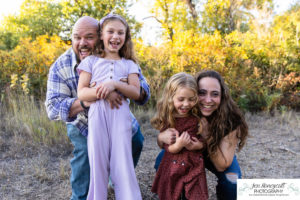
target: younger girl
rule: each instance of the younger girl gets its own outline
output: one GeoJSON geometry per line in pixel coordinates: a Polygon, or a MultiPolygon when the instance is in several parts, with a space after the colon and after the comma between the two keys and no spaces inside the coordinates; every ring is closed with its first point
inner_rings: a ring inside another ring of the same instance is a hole
{"type": "Polygon", "coordinates": [[[202,154],[200,150],[204,147],[204,145],[201,134],[202,127],[198,115],[198,108],[197,104],[198,100],[197,93],[197,84],[193,76],[184,73],[179,73],[172,76],[165,86],[162,97],[157,104],[157,112],[155,116],[151,121],[152,126],[158,130],[163,131],[169,128],[174,128],[180,133],[176,135],[176,143],[169,145],[164,144],[165,154],[157,172],[152,188],[152,192],[157,193],[161,200],[177,200],[181,198],[186,198],[190,200],[203,200],[208,198],[208,193],[207,188],[206,177],[204,169],[204,163],[202,154]]]}
{"type": "MultiPolygon", "coordinates": [[[[81,71],[78,86],[78,98],[83,101],[97,101],[90,106],[88,117],[88,152],[90,167],[90,183],[88,197],[89,200],[100,200],[107,199],[107,187],[110,174],[114,186],[116,199],[122,199],[126,200],[131,199],[137,200],[141,199],[141,195],[134,169],[131,150],[131,140],[132,136],[131,121],[129,106],[128,102],[123,98],[121,106],[117,109],[111,109],[109,103],[105,100],[112,91],[116,90],[126,97],[135,100],[139,99],[140,87],[138,72],[138,67],[135,63],[132,46],[129,27],[125,19],[118,15],[109,14],[100,21],[100,44],[97,48],[100,53],[88,57],[83,60],[77,68],[81,71]],[[96,88],[89,88],[89,84],[96,81],[96,88]],[[124,78],[128,80],[128,84],[120,81],[124,78]]],[[[81,52],[85,53],[84,43],[81,52]]]]}

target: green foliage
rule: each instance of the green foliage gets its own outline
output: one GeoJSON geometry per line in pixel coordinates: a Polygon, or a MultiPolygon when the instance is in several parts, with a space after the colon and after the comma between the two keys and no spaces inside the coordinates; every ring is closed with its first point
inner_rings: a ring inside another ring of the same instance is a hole
{"type": "Polygon", "coordinates": [[[132,26],[131,27],[134,36],[141,28],[141,24],[137,23],[133,17],[129,15],[126,0],[72,0],[24,0],[24,1],[20,9],[20,14],[15,16],[13,15],[6,17],[3,21],[0,27],[1,32],[5,32],[0,34],[0,41],[5,44],[0,44],[0,48],[9,50],[14,48],[17,44],[19,38],[29,37],[33,40],[42,35],[49,35],[47,36],[60,35],[65,40],[69,40],[72,28],[75,22],[82,16],[90,16],[99,20],[104,16],[111,12],[119,14],[125,17],[132,26]],[[9,40],[6,43],[7,36],[9,40]]]}
{"type": "MultiPolygon", "coordinates": [[[[154,47],[150,46],[146,47],[138,41],[136,47],[138,57],[144,73],[149,73],[148,79],[150,79],[152,95],[152,100],[158,99],[163,86],[167,79],[173,74],[181,71],[185,71],[194,74],[202,69],[213,69],[220,72],[231,89],[232,96],[244,110],[257,111],[263,110],[270,111],[284,105],[290,108],[299,109],[300,102],[299,93],[300,72],[299,53],[299,39],[297,36],[297,25],[300,21],[296,16],[293,22],[287,21],[287,24],[291,23],[294,24],[293,29],[285,29],[290,37],[282,37],[282,31],[277,31],[272,27],[267,34],[263,35],[258,34],[253,31],[248,31],[244,33],[236,30],[228,34],[223,34],[218,31],[208,34],[200,33],[193,30],[182,30],[179,32],[174,32],[172,41],[167,40],[159,46],[154,47]]],[[[294,13],[287,12],[287,16],[294,13]]],[[[150,105],[156,105],[152,101],[150,105]]]]}
{"type": "Polygon", "coordinates": [[[204,10],[202,13],[202,25],[203,31],[212,33],[216,30],[220,31],[222,34],[227,33],[227,34],[235,30],[246,32],[249,28],[247,24],[249,20],[253,18],[253,16],[250,11],[254,9],[257,10],[261,10],[267,7],[267,8],[271,9],[273,6],[272,0],[208,0],[204,5],[204,10]]]}
{"type": "MultiPolygon", "coordinates": [[[[0,51],[0,90],[10,89],[11,75],[16,73],[17,77],[16,83],[21,79],[21,75],[28,74],[29,76],[29,82],[28,82],[30,94],[32,94],[37,97],[41,97],[45,95],[47,77],[48,71],[51,65],[59,55],[63,53],[69,46],[64,43],[58,36],[47,37],[46,35],[37,37],[35,41],[32,41],[31,38],[21,38],[19,45],[10,51],[0,51]]],[[[21,82],[19,82],[18,86],[21,86],[21,82]]]]}
{"type": "MultiPolygon", "coordinates": [[[[300,27],[299,4],[294,5],[291,9],[282,15],[275,17],[271,27],[262,29],[255,28],[254,22],[247,13],[251,8],[262,11],[272,8],[272,0],[261,0],[207,1],[204,5],[204,9],[200,16],[195,15],[195,10],[202,1],[155,0],[151,12],[163,28],[163,35],[161,44],[156,46],[146,46],[141,39],[134,39],[136,53],[143,72],[150,84],[151,90],[151,97],[149,105],[154,107],[164,85],[170,76],[178,72],[184,71],[193,74],[203,69],[213,69],[221,73],[231,90],[231,94],[242,109],[253,111],[271,111],[277,108],[291,108],[300,109],[300,58],[299,35],[300,27]],[[246,29],[242,30],[241,26],[244,22],[246,29]]],[[[111,11],[124,15],[133,27],[140,27],[128,14],[126,1],[74,0],[51,1],[37,0],[26,0],[22,7],[20,16],[11,16],[5,19],[1,26],[0,39],[0,81],[1,101],[4,97],[3,93],[11,91],[22,91],[41,99],[45,94],[47,75],[49,68],[56,58],[71,46],[62,41],[70,34],[71,25],[81,16],[89,15],[99,19],[111,11]],[[37,14],[38,9],[42,14],[37,14]],[[59,33],[62,37],[57,37],[59,33]]]]}
{"type": "Polygon", "coordinates": [[[189,12],[189,10],[185,1],[171,0],[156,0],[154,3],[153,7],[150,11],[154,16],[155,19],[160,23],[163,30],[163,39],[173,41],[174,38],[173,38],[176,33],[180,33],[181,31],[190,30],[194,30],[194,31],[198,29],[197,19],[196,15],[194,19],[189,12]]]}
{"type": "Polygon", "coordinates": [[[19,41],[19,36],[15,33],[9,31],[5,31],[3,30],[0,34],[0,50],[11,50],[13,49],[18,45],[19,41]]]}
{"type": "Polygon", "coordinates": [[[61,30],[61,26],[64,22],[61,17],[62,17],[62,6],[54,0],[25,0],[21,6],[20,10],[20,14],[16,16],[7,16],[2,25],[6,31],[17,33],[19,37],[29,37],[33,39],[40,35],[48,35],[50,36],[59,34],[61,30]]]}
{"type": "Polygon", "coordinates": [[[131,31],[134,36],[141,28],[141,24],[137,23],[133,17],[128,14],[128,6],[126,0],[87,0],[61,0],[62,11],[64,20],[64,26],[62,30],[65,36],[69,36],[67,37],[70,38],[71,30],[73,25],[80,17],[85,16],[90,16],[95,18],[99,20],[106,15],[112,12],[121,15],[126,18],[126,19],[131,26],[131,31]]]}

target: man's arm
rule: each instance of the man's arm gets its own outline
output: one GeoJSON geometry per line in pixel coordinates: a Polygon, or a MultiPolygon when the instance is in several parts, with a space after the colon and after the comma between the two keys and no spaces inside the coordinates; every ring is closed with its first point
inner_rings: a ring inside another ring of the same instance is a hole
{"type": "Polygon", "coordinates": [[[53,65],[50,69],[49,72],[47,84],[47,89],[45,105],[49,119],[54,120],[61,120],[66,122],[73,121],[75,118],[76,114],[82,111],[83,109],[78,106],[78,102],[75,102],[77,98],[73,97],[70,89],[67,85],[65,81],[61,76],[58,70],[58,65],[63,63],[56,62],[53,65]],[[70,112],[73,104],[74,104],[75,108],[72,112],[70,112]],[[69,114],[72,113],[72,115],[69,114]]]}
{"type": "Polygon", "coordinates": [[[150,88],[144,76],[142,74],[140,66],[139,68],[139,73],[140,89],[140,98],[139,96],[138,100],[134,100],[135,103],[139,105],[143,105],[149,100],[150,96],[150,88]]]}
{"type": "Polygon", "coordinates": [[[76,117],[77,114],[89,108],[92,103],[94,103],[94,101],[91,102],[87,101],[82,101],[81,103],[79,99],[76,99],[72,105],[70,109],[69,116],[70,118],[75,117],[76,117]]]}

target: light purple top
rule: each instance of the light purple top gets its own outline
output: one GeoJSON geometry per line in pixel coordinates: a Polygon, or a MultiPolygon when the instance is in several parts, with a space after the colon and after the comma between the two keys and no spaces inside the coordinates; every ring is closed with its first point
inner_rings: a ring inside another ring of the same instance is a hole
{"type": "Polygon", "coordinates": [[[96,86],[97,85],[102,82],[108,81],[109,80],[113,80],[118,81],[123,78],[128,78],[128,75],[134,73],[139,74],[138,65],[133,62],[132,60],[128,60],[124,58],[123,58],[119,60],[110,60],[102,58],[97,56],[92,55],[87,57],[79,64],[78,69],[78,70],[82,70],[92,74],[92,77],[90,83],[96,82],[96,86]]]}

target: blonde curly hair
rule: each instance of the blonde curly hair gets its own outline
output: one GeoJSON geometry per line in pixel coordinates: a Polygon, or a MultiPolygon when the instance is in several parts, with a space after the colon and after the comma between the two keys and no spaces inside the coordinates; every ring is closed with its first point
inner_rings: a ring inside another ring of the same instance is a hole
{"type": "Polygon", "coordinates": [[[175,126],[174,114],[175,110],[173,99],[174,95],[175,97],[176,91],[180,88],[187,88],[193,91],[196,97],[196,101],[194,106],[191,110],[190,113],[199,119],[199,129],[198,133],[200,133],[202,129],[199,114],[200,114],[199,109],[197,104],[198,100],[197,93],[198,89],[197,84],[194,77],[186,73],[182,72],[174,75],[169,79],[165,86],[161,97],[157,103],[156,108],[156,112],[155,116],[151,119],[151,125],[156,129],[161,131],[167,128],[174,128],[175,126]]]}

